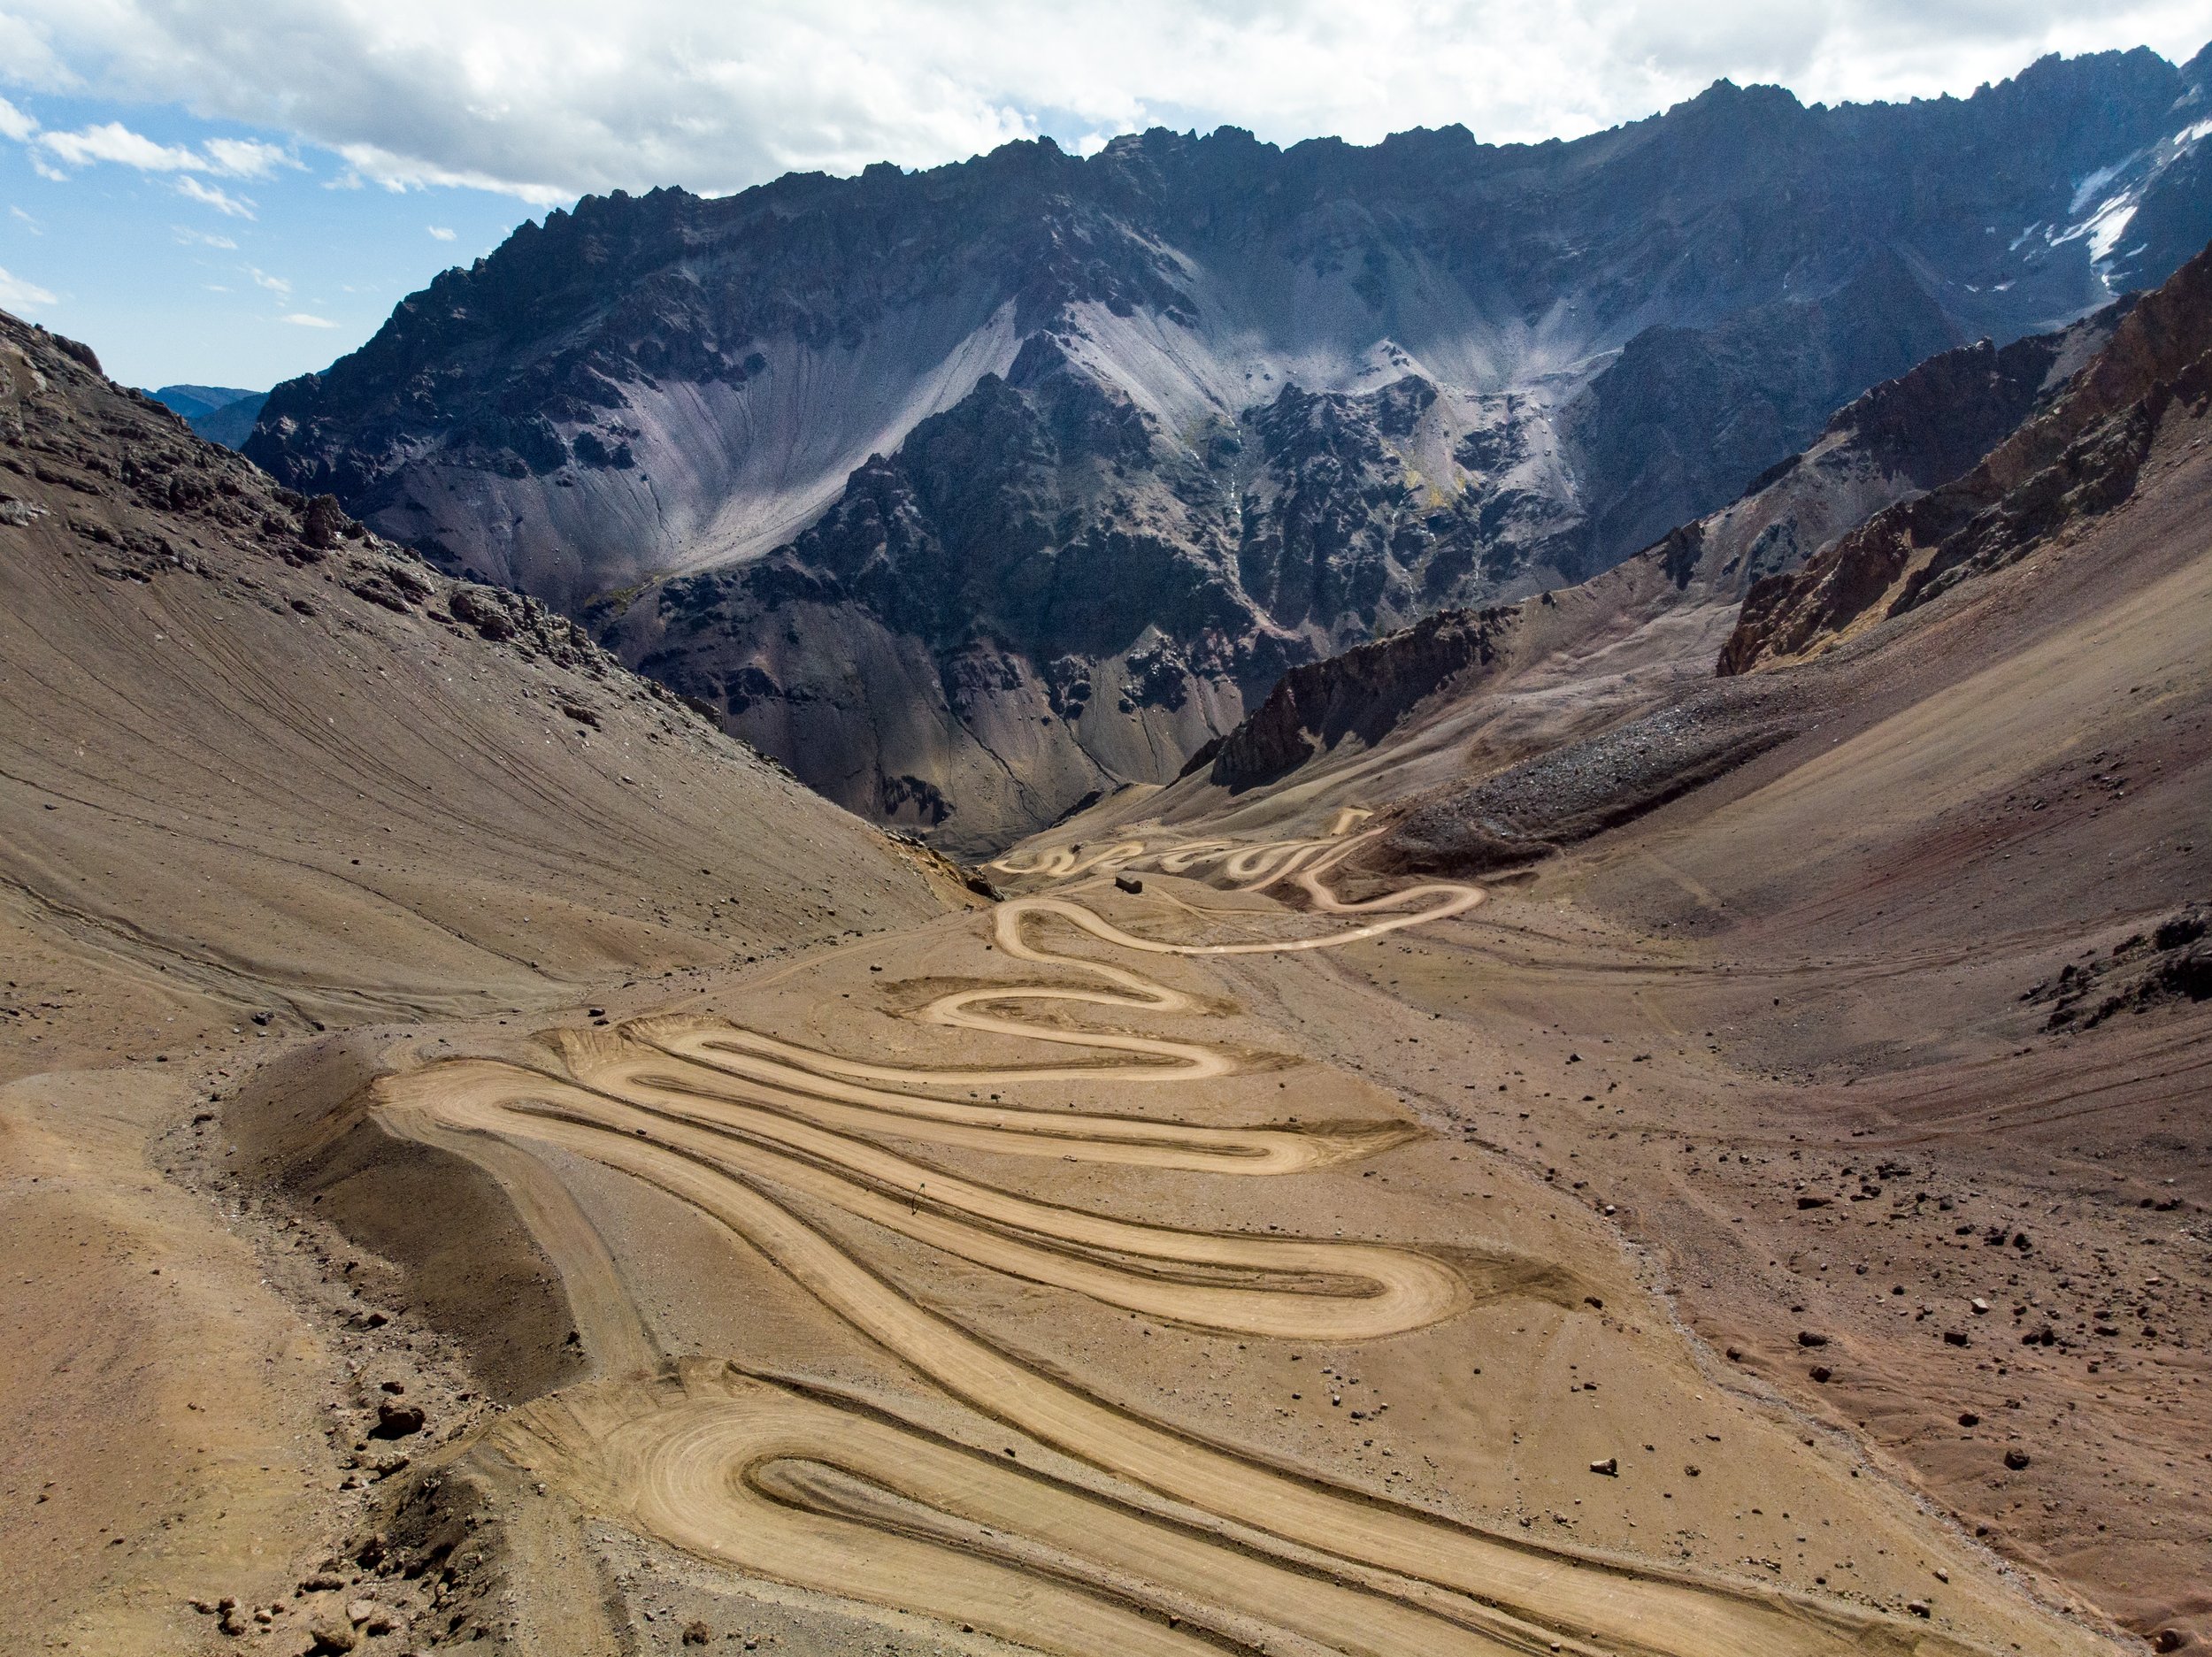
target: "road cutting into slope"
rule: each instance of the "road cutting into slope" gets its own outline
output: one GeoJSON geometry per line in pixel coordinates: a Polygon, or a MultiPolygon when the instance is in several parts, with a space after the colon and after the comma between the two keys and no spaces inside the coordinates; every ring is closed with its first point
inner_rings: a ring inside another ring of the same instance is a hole
{"type": "MultiPolygon", "coordinates": [[[[686,1363],[677,1378],[619,1374],[518,1411],[496,1434],[505,1454],[651,1535],[774,1579],[959,1621],[1048,1652],[1613,1653],[1697,1657],[1979,1650],[1875,1610],[1547,1547],[1455,1522],[1194,1437],[1038,1369],[906,1291],[826,1216],[848,1216],[996,1272],[1191,1328],[1276,1339],[1367,1342],[1440,1322],[1486,1295],[1561,1297],[1558,1267],[1510,1257],[1450,1262],[1389,1244],[1174,1229],[1090,1212],[937,1168],[866,1137],[1248,1178],[1292,1176],[1399,1142],[1409,1127],[1286,1124],[1222,1127],[941,1099],[926,1089],[1050,1079],[1198,1085],[1234,1070],[1235,1058],[1202,1044],[1021,1018],[1023,1004],[1076,1005],[1121,1016],[1202,1010],[1194,996],[1127,966],[1044,941],[1054,928],[1113,953],[1203,958],[1324,949],[1466,913],[1482,901],[1477,887],[1433,883],[1353,903],[1322,880],[1364,835],[1256,848],[1169,847],[1150,855],[1215,869],[1246,895],[1287,882],[1311,911],[1193,909],[1205,930],[1271,933],[1172,941],[1118,925],[1067,892],[1010,899],[994,912],[993,942],[1002,957],[1049,969],[1051,980],[959,989],[928,1002],[914,1020],[981,1038],[1087,1050],[1080,1063],[932,1068],[855,1059],[721,1024],[648,1019],[618,1032],[563,1032],[547,1068],[452,1061],[380,1083],[375,1110],[401,1133],[553,1155],[494,1169],[511,1183],[557,1185],[562,1158],[582,1157],[664,1192],[744,1240],[834,1316],[965,1408],[971,1439],[957,1443],[861,1404],[712,1363],[686,1363]],[[1043,1471],[1044,1450],[1071,1459],[1082,1474],[1043,1471]]],[[[621,1252],[584,1227],[543,1239],[565,1275],[603,1284],[621,1252]]],[[[1040,859],[1047,878],[1134,863],[1148,848],[1125,841],[1094,856],[1040,859]]]]}

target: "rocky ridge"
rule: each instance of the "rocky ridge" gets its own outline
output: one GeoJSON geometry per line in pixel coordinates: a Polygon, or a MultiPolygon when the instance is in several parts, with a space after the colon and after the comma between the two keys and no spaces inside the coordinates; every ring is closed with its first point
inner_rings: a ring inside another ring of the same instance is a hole
{"type": "MultiPolygon", "coordinates": [[[[1255,713],[1194,759],[1210,765],[1209,781],[1235,791],[1274,781],[1349,739],[1370,749],[1440,699],[1464,701],[1487,682],[1537,662],[1613,648],[1625,620],[1647,629],[1674,615],[1742,602],[1747,594],[1787,575],[1873,513],[1956,476],[2058,393],[2105,344],[2134,302],[2123,299],[2067,328],[1997,347],[1986,340],[1938,355],[1839,409],[1809,446],[1771,468],[1728,507],[1675,528],[1624,564],[1582,584],[1508,606],[1442,611],[1398,633],[1288,671],[1255,713]]],[[[1681,648],[1695,648],[1695,634],[1684,634],[1681,648]]]]}
{"type": "Polygon", "coordinates": [[[1817,653],[1865,625],[1912,610],[1960,583],[2014,561],[2070,522],[2110,510],[2128,498],[2166,405],[2177,399],[2200,405],[2212,389],[2212,250],[2207,249],[2124,316],[2097,357],[1975,465],[1940,487],[1875,513],[1793,573],[1770,576],[1753,588],[1718,665],[1724,675],[1817,653]]]}
{"type": "MultiPolygon", "coordinates": [[[[1817,657],[1876,623],[1923,608],[1955,587],[2018,562],[2060,533],[2126,501],[2170,408],[2197,417],[2212,404],[2212,249],[2207,249],[2156,290],[2063,332],[1993,352],[1985,344],[1939,358],[1844,410],[1829,429],[1838,444],[1782,470],[1770,489],[1811,465],[1847,479],[1870,462],[1899,498],[1828,543],[1800,569],[1763,577],[1751,587],[1717,666],[1720,683],[1659,696],[1651,710],[1488,774],[1433,791],[1396,817],[1377,855],[1389,868],[1473,872],[1528,862],[1652,810],[1801,733],[1833,702],[1871,694],[1863,661],[1846,665],[1835,679],[1744,672],[1817,657]],[[1964,475],[1925,490],[1909,487],[1993,432],[2010,413],[2017,421],[1964,475]]],[[[1695,524],[1643,555],[1676,561],[1685,589],[1697,578],[1709,527],[1695,524]]],[[[1850,501],[1848,486],[1832,489],[1831,501],[1850,501]]]]}
{"type": "Polygon", "coordinates": [[[2120,178],[2137,219],[2188,221],[2205,58],[2179,70],[2141,52],[2045,63],[1965,101],[1809,110],[1778,89],[1721,86],[1663,116],[1568,144],[1486,147],[1459,129],[1402,134],[1368,150],[1321,140],[1279,151],[1240,133],[1130,135],[1085,161],[1034,142],[926,173],[789,179],[717,203],[672,192],[585,201],[408,300],[364,350],[272,395],[250,452],[303,493],[331,491],[380,531],[573,613],[853,809],[980,848],[1125,780],[1164,779],[1261,699],[1281,671],[1450,606],[1483,605],[1586,578],[1740,493],[1745,480],[1814,438],[1828,410],[1939,349],[1985,335],[2002,343],[2093,309],[2171,241],[2106,238],[2121,209],[2078,197],[2083,178],[2120,178]]]}

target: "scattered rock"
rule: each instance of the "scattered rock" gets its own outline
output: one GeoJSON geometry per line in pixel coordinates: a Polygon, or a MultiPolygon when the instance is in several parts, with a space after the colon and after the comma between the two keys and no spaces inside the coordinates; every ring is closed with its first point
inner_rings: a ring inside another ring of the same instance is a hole
{"type": "Polygon", "coordinates": [[[1143,888],[1141,879],[1122,875],[1116,875],[1114,884],[1117,889],[1122,892],[1133,894],[1141,893],[1143,888]]]}
{"type": "Polygon", "coordinates": [[[1817,1384],[1825,1384],[1831,1380],[1832,1376],[1832,1369],[1827,1365],[1816,1365],[1812,1367],[1809,1373],[1811,1379],[1817,1384]]]}
{"type": "Polygon", "coordinates": [[[342,1653],[353,1652],[359,1643],[359,1637],[350,1624],[333,1615],[326,1615],[317,1617],[311,1622],[308,1631],[313,1642],[311,1651],[315,1653],[342,1653]]]}
{"type": "Polygon", "coordinates": [[[380,1403],[378,1409],[379,1423],[372,1436],[390,1439],[409,1436],[422,1431],[426,1420],[425,1412],[419,1406],[386,1402],[380,1403]]]}
{"type": "Polygon", "coordinates": [[[2009,1469],[2016,1471],[2025,1469],[2031,1463],[2031,1457],[2025,1451],[2016,1448],[2006,1450],[2003,1458],[2004,1465],[2009,1469]]]}
{"type": "Polygon", "coordinates": [[[1830,1338],[1825,1334],[1807,1331],[1801,1331],[1797,1334],[1796,1340],[1801,1346],[1809,1348],[1821,1348],[1829,1344],[1830,1338]]]}
{"type": "Polygon", "coordinates": [[[2108,957],[2084,965],[2070,963],[2055,978],[2037,984],[2022,997],[2023,1001],[2054,1003],[2046,1031],[2093,1027],[2122,1011],[2141,1012],[2161,1004],[2184,1000],[2200,1002],[2212,996],[2212,945],[2203,941],[2212,924],[2212,906],[2195,901],[2163,919],[2147,936],[2139,932],[2114,947],[2108,957]]]}
{"type": "Polygon", "coordinates": [[[686,1625],[681,1637],[682,1644],[686,1645],[703,1645],[709,1643],[712,1637],[710,1629],[703,1622],[695,1620],[686,1625]]]}
{"type": "Polygon", "coordinates": [[[1589,1464],[1589,1470],[1594,1474],[1615,1477],[1618,1477],[1618,1463],[1617,1457],[1609,1457],[1601,1461],[1594,1461],[1589,1464]]]}

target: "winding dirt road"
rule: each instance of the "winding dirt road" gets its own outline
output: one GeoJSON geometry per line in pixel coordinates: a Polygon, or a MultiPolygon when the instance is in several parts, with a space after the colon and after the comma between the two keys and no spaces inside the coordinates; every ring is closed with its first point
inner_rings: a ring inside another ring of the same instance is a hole
{"type": "Polygon", "coordinates": [[[1066,1020],[1071,1010],[1119,1021],[1205,1010],[1192,996],[1113,957],[1220,957],[1326,949],[1465,914],[1483,900],[1472,886],[1426,884],[1359,903],[1340,901],[1324,879],[1361,840],[1347,819],[1334,836],[1263,845],[1125,843],[996,866],[1006,876],[1084,883],[1000,903],[991,919],[997,955],[1041,970],[1032,979],[951,990],[909,1015],[914,1024],[1001,1046],[1044,1043],[1066,1056],[1048,1063],[920,1067],[845,1056],[720,1022],[663,1018],[558,1035],[541,1070],[474,1059],[441,1063],[380,1084],[374,1109],[396,1131],[474,1155],[504,1183],[562,1273],[602,1378],[517,1411],[495,1432],[501,1452],[586,1504],[683,1549],[779,1581],[936,1616],[1050,1653],[1666,1653],[1679,1657],[1982,1650],[1927,1626],[1856,1606],[1583,1554],[1471,1527],[1205,1440],[1048,1373],[935,1308],[810,1216],[833,1210],[983,1268],[1173,1324],[1264,1339],[1365,1343],[1436,1324],[1486,1299],[1540,1292],[1555,1265],[1512,1254],[1437,1256],[1386,1243],[1181,1229],[1097,1214],[931,1164],[870,1136],[987,1154],[1245,1179],[1286,1177],[1370,1155],[1420,1132],[1409,1123],[1217,1125],[945,1097],[948,1092],[1072,1080],[1145,1089],[1201,1086],[1239,1068],[1231,1051],[1066,1020]],[[665,1365],[626,1293],[622,1258],[577,1211],[558,1170],[579,1157],[663,1191],[748,1242],[820,1306],[970,1413],[976,1429],[964,1442],[869,1400],[709,1358],[665,1365]],[[1079,898],[1140,861],[1171,873],[1202,869],[1239,894],[1289,887],[1305,912],[1172,901],[1201,936],[1181,942],[1125,930],[1079,898]]]}

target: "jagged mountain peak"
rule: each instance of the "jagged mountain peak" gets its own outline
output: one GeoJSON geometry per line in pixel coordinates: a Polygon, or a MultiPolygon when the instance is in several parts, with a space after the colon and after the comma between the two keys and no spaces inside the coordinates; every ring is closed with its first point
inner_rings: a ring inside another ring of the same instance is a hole
{"type": "Polygon", "coordinates": [[[1720,83],[1662,115],[1566,143],[1492,146],[1457,127],[1275,147],[1238,129],[1127,134],[1087,158],[1030,140],[945,168],[790,177],[717,201],[672,190],[588,198],[408,299],[361,352],[272,395],[250,451],[296,488],[334,491],[369,522],[434,558],[588,614],[847,803],[878,811],[886,797],[962,799],[969,845],[987,845],[1099,787],[1167,776],[1286,665],[1451,604],[1481,603],[1586,577],[1707,510],[1815,437],[1835,407],[1932,353],[1987,335],[2000,345],[2104,304],[2122,268],[2154,274],[2203,208],[2193,142],[2175,135],[2183,73],[2147,53],[2047,62],[1970,97],[1894,105],[1805,106],[1784,88],[1720,83]],[[848,735],[801,752],[771,705],[801,682],[775,595],[804,591],[824,668],[872,629],[903,665],[875,681],[933,713],[923,722],[825,687],[848,735]],[[989,808],[965,779],[1010,764],[970,714],[1001,692],[1056,757],[989,808]],[[2101,170],[2156,236],[2115,244],[2074,203],[2101,170]],[[1076,697],[1076,684],[1158,685],[1171,656],[1178,691],[1076,697]],[[712,571],[713,603],[672,580],[712,571]],[[1168,657],[1145,656],[1146,626],[1172,641],[1168,657]],[[1002,664],[977,679],[972,645],[1002,664]]]}

